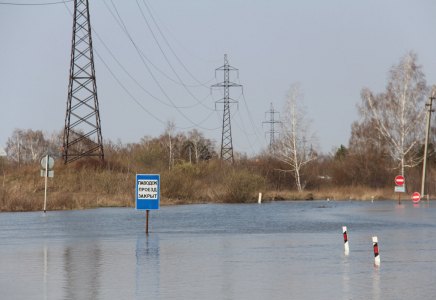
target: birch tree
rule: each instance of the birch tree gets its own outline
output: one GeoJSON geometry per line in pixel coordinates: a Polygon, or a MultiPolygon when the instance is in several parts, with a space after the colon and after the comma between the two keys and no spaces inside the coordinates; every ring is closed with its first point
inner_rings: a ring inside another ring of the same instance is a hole
{"type": "Polygon", "coordinates": [[[169,157],[168,167],[170,170],[173,163],[172,163],[174,158],[175,142],[175,136],[176,126],[174,122],[175,121],[168,120],[166,124],[164,133],[159,138],[161,146],[164,148],[162,149],[167,149],[169,157]]]}
{"type": "Polygon", "coordinates": [[[187,138],[189,140],[185,143],[185,147],[189,149],[189,150],[193,152],[195,158],[195,162],[198,163],[200,159],[205,160],[210,159],[211,155],[209,149],[209,148],[213,149],[214,145],[214,141],[211,140],[204,137],[204,134],[196,129],[192,129],[194,130],[188,131],[188,135],[187,138]]]}
{"type": "Polygon", "coordinates": [[[19,166],[23,161],[24,163],[40,161],[39,160],[42,156],[48,152],[49,142],[45,138],[43,132],[39,130],[34,131],[30,129],[27,130],[15,129],[6,144],[8,153],[10,154],[10,159],[14,161],[18,162],[19,166]]]}
{"type": "Polygon", "coordinates": [[[425,116],[426,107],[424,103],[425,97],[428,93],[425,77],[422,71],[422,66],[417,64],[417,56],[415,52],[410,52],[400,59],[400,64],[392,66],[388,74],[388,81],[386,92],[375,95],[369,88],[363,88],[361,92],[362,103],[358,107],[359,114],[364,117],[366,125],[369,125],[378,133],[379,141],[384,153],[388,154],[396,164],[396,168],[401,168],[401,173],[404,177],[406,167],[412,167],[419,163],[414,150],[423,140],[424,136],[425,116]]]}
{"type": "Polygon", "coordinates": [[[289,170],[280,170],[292,172],[296,181],[296,186],[299,191],[303,190],[307,182],[301,180],[302,172],[302,167],[316,158],[316,153],[311,150],[312,144],[316,143],[316,133],[310,134],[310,127],[312,120],[306,118],[307,113],[306,108],[303,104],[303,94],[300,90],[300,84],[297,83],[292,85],[286,95],[284,110],[281,127],[280,137],[275,149],[274,154],[278,159],[288,165],[289,170]]]}

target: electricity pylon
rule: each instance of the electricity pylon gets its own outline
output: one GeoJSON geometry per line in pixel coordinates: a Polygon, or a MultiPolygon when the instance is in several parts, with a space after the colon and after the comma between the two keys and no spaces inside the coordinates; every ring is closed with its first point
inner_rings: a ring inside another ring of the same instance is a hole
{"type": "Polygon", "coordinates": [[[224,103],[223,120],[222,140],[221,147],[221,161],[230,161],[234,164],[231,128],[231,124],[230,103],[238,103],[237,101],[230,98],[229,93],[229,87],[241,87],[243,86],[230,81],[229,76],[230,71],[237,71],[239,70],[229,65],[227,58],[227,54],[224,55],[224,65],[216,69],[215,71],[224,71],[224,81],[211,86],[211,87],[223,87],[224,91],[224,97],[215,103],[224,103]]]}
{"type": "Polygon", "coordinates": [[[269,111],[265,112],[265,116],[268,112],[270,115],[270,121],[266,121],[261,124],[266,123],[267,123],[271,124],[271,128],[270,131],[266,132],[265,134],[269,133],[270,135],[270,145],[269,143],[270,152],[272,152],[274,151],[275,139],[275,131],[274,124],[279,123],[283,123],[279,121],[275,121],[275,114],[279,114],[279,112],[274,110],[273,105],[273,103],[271,103],[271,107],[269,111]]]}
{"type": "Polygon", "coordinates": [[[70,72],[65,124],[63,140],[63,159],[65,164],[75,161],[83,157],[94,156],[104,159],[103,142],[101,131],[99,108],[96,83],[93,52],[91,34],[91,29],[88,0],[74,0],[73,28],[70,72]]]}

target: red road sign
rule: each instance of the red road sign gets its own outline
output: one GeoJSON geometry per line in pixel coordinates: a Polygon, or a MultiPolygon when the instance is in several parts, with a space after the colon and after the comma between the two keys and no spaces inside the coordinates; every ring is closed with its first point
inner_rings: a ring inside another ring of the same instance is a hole
{"type": "Polygon", "coordinates": [[[412,197],[413,202],[416,203],[420,201],[420,194],[417,192],[415,192],[412,197]]]}
{"type": "Polygon", "coordinates": [[[405,178],[402,176],[400,175],[395,178],[395,183],[398,185],[403,185],[405,182],[405,178]]]}

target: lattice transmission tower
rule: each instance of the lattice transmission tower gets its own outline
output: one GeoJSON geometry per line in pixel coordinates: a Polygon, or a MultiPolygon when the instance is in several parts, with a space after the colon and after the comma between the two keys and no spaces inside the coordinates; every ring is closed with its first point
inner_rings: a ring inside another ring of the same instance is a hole
{"type": "Polygon", "coordinates": [[[83,157],[87,157],[91,156],[98,157],[103,160],[104,156],[97,91],[92,43],[88,0],[74,0],[73,26],[71,58],[69,84],[65,124],[63,140],[63,159],[66,164],[77,160],[83,157]]]}
{"type": "Polygon", "coordinates": [[[273,109],[273,103],[271,103],[271,106],[269,111],[265,112],[265,116],[268,112],[270,115],[270,121],[266,121],[261,124],[266,123],[272,124],[271,125],[270,131],[266,132],[265,134],[269,133],[270,135],[270,142],[269,146],[270,152],[273,152],[274,151],[275,139],[275,129],[274,125],[278,123],[283,123],[275,120],[275,114],[279,114],[279,112],[273,109]]]}
{"type": "Polygon", "coordinates": [[[224,71],[224,81],[220,83],[210,86],[213,87],[222,87],[224,91],[223,92],[223,98],[215,102],[218,103],[224,103],[223,118],[222,141],[221,146],[221,161],[230,161],[234,164],[231,128],[231,124],[230,103],[239,103],[235,100],[231,99],[229,91],[230,87],[241,87],[243,86],[230,81],[230,71],[235,71],[239,72],[237,69],[229,65],[227,58],[227,54],[224,55],[224,65],[216,69],[215,71],[224,71]]]}

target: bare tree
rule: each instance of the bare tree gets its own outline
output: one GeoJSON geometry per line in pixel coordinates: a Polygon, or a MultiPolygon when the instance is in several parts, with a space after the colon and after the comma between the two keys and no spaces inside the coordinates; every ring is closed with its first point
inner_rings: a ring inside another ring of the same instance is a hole
{"type": "Polygon", "coordinates": [[[175,132],[176,128],[174,121],[168,120],[166,125],[164,134],[167,138],[167,140],[164,140],[164,145],[162,146],[166,146],[167,149],[168,147],[169,157],[169,169],[171,169],[172,162],[173,156],[172,158],[174,145],[173,140],[173,136],[175,132]]]}
{"type": "Polygon", "coordinates": [[[398,65],[393,65],[388,74],[388,82],[386,92],[375,95],[367,88],[362,89],[361,94],[362,104],[358,106],[359,114],[365,118],[365,124],[375,130],[374,137],[378,137],[378,142],[382,148],[384,153],[388,154],[401,170],[403,177],[405,167],[413,167],[419,162],[413,149],[422,141],[424,136],[425,114],[425,110],[424,99],[428,92],[424,75],[421,69],[423,67],[417,64],[417,55],[413,52],[409,52],[403,57],[398,65]]]}
{"type": "Polygon", "coordinates": [[[312,144],[316,143],[316,136],[314,132],[311,136],[310,133],[310,127],[312,120],[306,118],[307,113],[306,108],[303,104],[303,95],[300,89],[300,84],[298,83],[292,85],[286,95],[285,100],[284,112],[281,127],[281,135],[275,149],[274,154],[278,159],[286,164],[290,167],[290,170],[285,170],[292,172],[295,178],[297,187],[299,191],[303,190],[307,182],[301,182],[301,168],[316,158],[316,153],[312,149],[312,144]]]}
{"type": "Polygon", "coordinates": [[[19,166],[23,163],[34,162],[38,161],[43,155],[47,153],[49,146],[49,142],[44,136],[43,132],[40,130],[35,131],[28,129],[27,131],[19,129],[15,129],[6,144],[7,148],[6,148],[10,156],[10,159],[17,162],[19,166]]]}
{"type": "Polygon", "coordinates": [[[196,164],[197,162],[198,164],[200,158],[201,159],[205,160],[210,159],[211,155],[210,150],[214,148],[214,141],[205,138],[203,133],[197,130],[198,129],[192,129],[194,130],[188,131],[188,135],[187,137],[188,141],[186,141],[184,146],[189,149],[190,153],[192,149],[192,151],[195,157],[196,164]]]}

